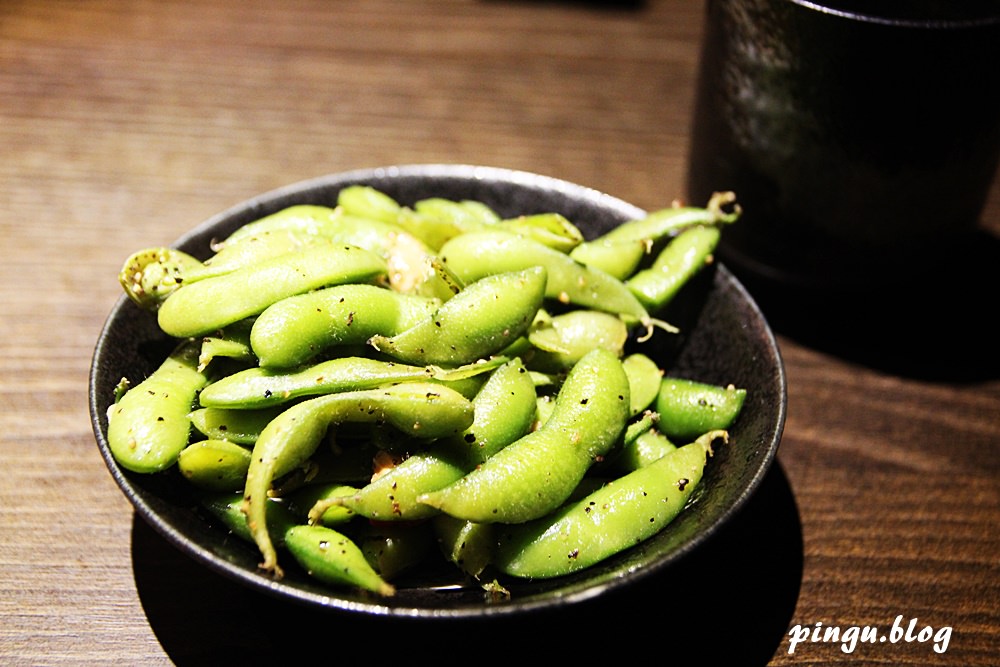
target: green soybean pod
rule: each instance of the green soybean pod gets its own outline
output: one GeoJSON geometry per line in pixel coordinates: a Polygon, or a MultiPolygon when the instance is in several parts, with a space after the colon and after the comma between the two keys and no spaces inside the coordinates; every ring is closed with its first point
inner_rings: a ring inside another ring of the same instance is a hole
{"type": "Polygon", "coordinates": [[[650,464],[677,448],[675,444],[663,434],[654,428],[651,428],[626,441],[622,449],[613,460],[610,467],[615,470],[623,472],[629,472],[650,464]]]}
{"type": "Polygon", "coordinates": [[[119,273],[119,281],[128,297],[143,310],[156,311],[166,298],[180,287],[188,276],[202,268],[202,263],[191,255],[179,250],[163,247],[156,247],[140,250],[128,257],[119,273]]]}
{"type": "Polygon", "coordinates": [[[498,545],[493,565],[508,575],[530,579],[546,579],[566,575],[594,565],[659,533],[680,513],[701,481],[713,440],[726,436],[724,432],[712,432],[646,466],[608,483],[582,499],[536,521],[514,526],[505,526],[499,530],[498,545]]]}
{"type": "Polygon", "coordinates": [[[392,223],[396,222],[402,208],[398,202],[387,194],[371,186],[358,184],[346,186],[339,191],[337,198],[337,204],[349,215],[392,223]]]}
{"type": "Polygon", "coordinates": [[[526,434],[532,426],[536,409],[536,394],[534,385],[522,362],[515,358],[494,371],[473,399],[474,418],[469,427],[452,437],[433,443],[428,451],[415,453],[353,494],[331,498],[316,505],[310,514],[311,520],[332,506],[340,505],[367,519],[386,521],[423,519],[438,514],[438,510],[417,500],[423,494],[447,486],[506,446],[526,434]]]}
{"type": "Polygon", "coordinates": [[[206,259],[202,267],[187,274],[184,282],[189,283],[221,275],[292,252],[299,251],[310,244],[319,243],[332,244],[332,240],[326,237],[295,230],[279,230],[261,232],[234,242],[218,244],[214,255],[206,259]]]}
{"type": "Polygon", "coordinates": [[[217,408],[198,408],[189,413],[190,422],[198,432],[209,439],[226,440],[243,445],[253,445],[267,424],[283,410],[282,406],[267,408],[251,409],[217,408]]]}
{"type": "Polygon", "coordinates": [[[492,561],[495,538],[493,524],[472,522],[455,518],[445,514],[438,514],[430,521],[440,550],[446,559],[466,574],[477,579],[492,561]]]}
{"type": "Polygon", "coordinates": [[[243,320],[201,339],[201,344],[199,358],[199,368],[205,369],[213,360],[223,358],[249,364],[258,362],[250,344],[250,335],[252,320],[243,320]]]}
{"type": "Polygon", "coordinates": [[[256,236],[277,231],[288,231],[314,236],[330,236],[336,228],[338,219],[343,213],[332,207],[317,205],[300,204],[288,207],[249,223],[237,229],[225,239],[219,247],[223,247],[256,236]]]}
{"type": "Polygon", "coordinates": [[[677,236],[659,253],[652,266],[636,273],[626,281],[627,286],[648,309],[654,311],[664,308],[690,279],[713,261],[713,253],[717,246],[721,237],[721,231],[716,226],[696,226],[684,230],[677,236]]]}
{"type": "Polygon", "coordinates": [[[633,416],[640,414],[654,403],[660,391],[664,374],[662,369],[647,355],[640,353],[632,353],[624,358],[622,364],[629,379],[630,389],[630,409],[633,416]]]}
{"type": "Polygon", "coordinates": [[[454,517],[477,522],[517,523],[536,518],[552,511],[566,500],[595,461],[609,452],[623,432],[629,413],[629,384],[619,358],[609,351],[596,349],[583,358],[568,374],[557,396],[552,413],[543,426],[504,448],[456,482],[440,490],[425,494],[418,499],[454,517]]]}
{"type": "Polygon", "coordinates": [[[462,280],[470,282],[492,274],[520,270],[533,266],[544,266],[547,271],[546,297],[567,304],[572,304],[627,317],[638,322],[647,323],[651,319],[645,308],[623,282],[604,272],[577,262],[568,255],[536,241],[503,231],[483,231],[463,234],[452,239],[442,247],[439,253],[442,262],[462,280]]]}
{"type": "Polygon", "coordinates": [[[355,356],[332,359],[302,368],[285,371],[255,367],[242,370],[221,378],[205,387],[200,394],[199,401],[205,407],[236,409],[258,409],[285,404],[300,398],[332,393],[370,389],[400,382],[437,381],[459,385],[461,381],[482,374],[487,374],[506,361],[499,357],[450,369],[444,369],[433,366],[416,366],[355,356]]]}
{"type": "Polygon", "coordinates": [[[627,239],[619,241],[598,239],[581,243],[569,252],[570,258],[592,268],[598,269],[620,280],[625,280],[634,273],[650,250],[650,243],[643,239],[627,239]]]}
{"type": "Polygon", "coordinates": [[[532,239],[561,252],[568,253],[583,242],[584,238],[581,232],[575,225],[562,215],[558,213],[542,213],[538,214],[525,215],[503,220],[495,224],[499,228],[532,239]]]}
{"type": "MultiPolygon", "coordinates": [[[[199,504],[215,519],[227,527],[234,535],[247,542],[254,542],[242,507],[244,502],[242,493],[220,492],[204,492],[199,495],[199,504]]],[[[271,500],[267,503],[266,512],[266,518],[270,531],[275,537],[275,544],[279,547],[284,547],[284,536],[288,529],[297,524],[296,518],[280,501],[271,500]]]]}
{"type": "Polygon", "coordinates": [[[528,329],[543,300],[546,282],[546,272],[543,267],[533,266],[519,271],[490,275],[469,284],[459,293],[442,305],[434,314],[412,327],[394,336],[374,335],[369,343],[377,350],[405,363],[455,365],[468,364],[501,351],[528,329]]]}
{"type": "MultiPolygon", "coordinates": [[[[311,483],[300,487],[285,495],[282,499],[286,501],[290,510],[300,519],[300,523],[307,523],[309,515],[309,510],[319,502],[338,496],[355,494],[358,487],[341,483],[311,483]]],[[[346,507],[332,506],[317,517],[314,523],[331,527],[338,526],[349,522],[355,517],[354,513],[346,507]]]]}
{"type": "Polygon", "coordinates": [[[189,414],[199,392],[208,382],[208,377],[198,368],[199,346],[191,341],[184,341],[144,380],[126,392],[108,411],[108,444],[114,459],[123,467],[134,472],[149,473],[161,471],[174,465],[179,454],[188,445],[192,424],[189,414]]]}
{"type": "Polygon", "coordinates": [[[656,401],[656,409],[660,416],[659,429],[670,438],[683,441],[712,430],[729,428],[740,414],[746,395],[746,390],[732,386],[720,386],[694,381],[688,379],[671,377],[663,379],[656,401]]]}
{"type": "Polygon", "coordinates": [[[264,514],[268,494],[275,479],[295,469],[312,455],[331,426],[345,422],[386,424],[410,436],[431,440],[460,432],[471,424],[474,416],[472,402],[444,385],[414,382],[377,389],[332,394],[306,400],[283,411],[266,426],[255,443],[244,492],[249,525],[263,556],[262,569],[281,575],[275,551],[266,527],[264,514]]]}
{"type": "Polygon", "coordinates": [[[385,259],[359,247],[333,244],[309,247],[298,253],[290,253],[222,275],[192,283],[174,291],[158,309],[158,322],[163,332],[176,337],[201,336],[260,313],[270,305],[284,298],[334,284],[371,281],[387,273],[385,259]]]}
{"type": "Polygon", "coordinates": [[[425,564],[435,548],[435,540],[431,527],[424,522],[402,522],[384,523],[368,522],[354,538],[370,565],[385,580],[392,581],[404,573],[425,564]]]}
{"type": "Polygon", "coordinates": [[[233,442],[224,440],[203,440],[189,445],[178,454],[177,464],[178,469],[187,480],[197,487],[208,490],[236,492],[243,489],[250,461],[250,450],[233,442]]]}
{"type": "Polygon", "coordinates": [[[533,326],[528,334],[528,340],[537,350],[526,355],[531,369],[552,372],[567,371],[591,350],[597,348],[609,350],[621,357],[628,335],[628,327],[619,317],[598,310],[578,309],[551,317],[533,326]]]}
{"type": "Polygon", "coordinates": [[[364,344],[375,334],[394,335],[413,326],[433,313],[441,305],[437,299],[403,293],[370,284],[347,284],[329,287],[283,299],[269,306],[255,319],[250,335],[250,344],[262,367],[288,368],[308,362],[318,354],[331,347],[364,344]]]}
{"type": "Polygon", "coordinates": [[[633,240],[659,241],[692,226],[730,224],[739,219],[741,212],[734,192],[715,192],[705,207],[675,206],[653,211],[644,217],[628,221],[614,228],[600,237],[599,241],[619,242],[633,240]]]}
{"type": "Polygon", "coordinates": [[[396,589],[381,577],[370,564],[359,546],[346,536],[329,527],[302,525],[290,528],[284,535],[284,544],[286,549],[310,576],[327,583],[356,587],[385,596],[392,596],[396,589]]]}

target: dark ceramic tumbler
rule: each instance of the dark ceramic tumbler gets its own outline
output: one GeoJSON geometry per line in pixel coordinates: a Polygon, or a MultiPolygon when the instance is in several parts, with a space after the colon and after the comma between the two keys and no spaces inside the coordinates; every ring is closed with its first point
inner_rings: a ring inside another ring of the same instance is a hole
{"type": "Polygon", "coordinates": [[[742,279],[817,289],[854,288],[900,278],[952,260],[952,250],[976,230],[995,173],[1000,152],[1000,1],[796,0],[707,0],[707,13],[689,171],[689,201],[703,204],[715,190],[735,190],[745,216],[727,232],[719,255],[742,279]]]}

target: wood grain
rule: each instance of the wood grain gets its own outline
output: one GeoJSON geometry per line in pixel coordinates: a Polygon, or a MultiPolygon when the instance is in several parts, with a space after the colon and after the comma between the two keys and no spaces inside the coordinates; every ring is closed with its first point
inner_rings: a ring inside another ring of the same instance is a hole
{"type": "MultiPolygon", "coordinates": [[[[199,568],[136,518],[97,453],[87,411],[87,380],[93,347],[104,318],[119,295],[116,274],[125,255],[140,247],[169,243],[193,225],[253,194],[332,171],[400,163],[474,163],[529,170],[592,186],[650,209],[682,196],[703,5],[679,0],[620,3],[477,0],[227,2],[223,0],[88,0],[49,2],[0,2],[0,388],[0,664],[199,664],[221,658],[256,662],[298,654],[311,638],[350,637],[372,658],[389,636],[432,656],[446,646],[483,653],[474,630],[512,656],[558,629],[568,657],[587,658],[598,638],[634,655],[714,657],[707,664],[798,664],[991,665],[1000,653],[1000,435],[1000,379],[989,361],[995,336],[988,330],[996,281],[957,288],[976,291],[961,319],[942,318],[937,299],[917,321],[936,336],[908,349],[904,369],[800,338],[792,329],[778,329],[788,375],[788,419],[779,459],[760,495],[732,527],[673,578],[659,580],[646,591],[536,623],[462,630],[338,621],[263,598],[199,568]],[[946,653],[919,642],[865,644],[846,654],[838,643],[800,643],[789,656],[788,630],[795,626],[891,626],[896,616],[954,630],[946,653]],[[926,362],[959,351],[949,375],[920,373],[926,362]],[[672,636],[656,615],[677,625],[672,636]],[[612,636],[595,635],[602,622],[612,636]]],[[[987,229],[1000,230],[1000,182],[995,182],[983,219],[987,229]]]]}

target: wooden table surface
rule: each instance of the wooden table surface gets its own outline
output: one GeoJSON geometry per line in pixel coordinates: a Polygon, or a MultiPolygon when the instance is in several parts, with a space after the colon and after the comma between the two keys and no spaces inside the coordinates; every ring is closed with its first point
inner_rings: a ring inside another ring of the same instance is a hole
{"type": "MultiPolygon", "coordinates": [[[[768,306],[788,371],[788,417],[778,458],[756,497],[720,536],[644,589],[533,620],[477,626],[357,620],[287,605],[203,570],[138,519],[99,457],[87,410],[87,378],[96,337],[119,292],[115,274],[134,249],[171,242],[190,227],[247,196],[333,171],[405,163],[471,163],[528,170],[592,186],[649,209],[665,205],[682,194],[704,5],[686,0],[619,3],[470,0],[243,1],[207,0],[5,0],[0,6],[0,459],[0,665],[293,663],[296,658],[365,659],[428,657],[448,662],[538,654],[565,665],[605,648],[658,665],[700,655],[716,665],[793,664],[996,665],[1000,659],[1000,399],[995,316],[997,243],[989,235],[969,253],[967,270],[918,284],[905,312],[877,303],[862,316],[847,311],[832,335],[817,337],[799,329],[780,300],[768,306]],[[814,630],[875,627],[888,641],[850,645],[807,639],[790,648],[796,627],[814,630]]],[[[1000,184],[995,183],[983,218],[988,228],[1000,228],[1000,184]]]]}

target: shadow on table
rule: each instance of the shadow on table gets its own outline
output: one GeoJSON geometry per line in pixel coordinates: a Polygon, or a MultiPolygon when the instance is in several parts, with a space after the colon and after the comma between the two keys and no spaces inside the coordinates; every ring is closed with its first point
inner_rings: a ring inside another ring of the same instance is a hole
{"type": "Polygon", "coordinates": [[[133,566],[138,593],[152,629],[169,657],[179,666],[230,664],[291,664],[295,660],[326,656],[336,661],[391,659],[411,663],[422,658],[442,664],[472,661],[491,654],[504,659],[542,653],[564,664],[587,664],[608,649],[646,658],[655,654],[674,665],[695,657],[702,664],[766,665],[781,644],[795,608],[801,582],[803,550],[799,515],[789,482],[776,461],[758,490],[737,516],[709,541],[669,570],[646,579],[633,590],[619,591],[556,611],[538,612],[522,618],[495,618],[484,623],[460,620],[370,619],[317,610],[271,597],[233,582],[186,557],[136,515],[133,528],[133,566]]]}
{"type": "Polygon", "coordinates": [[[871,368],[916,379],[934,381],[972,382],[1000,378],[1000,348],[991,315],[1000,295],[1000,238],[983,231],[953,247],[942,247],[937,261],[929,262],[922,273],[901,284],[884,287],[869,285],[840,293],[802,290],[786,285],[781,286],[735,271],[761,308],[773,330],[807,346],[871,368]]]}

